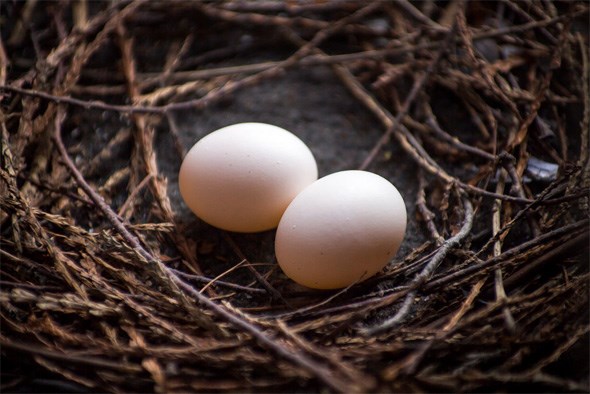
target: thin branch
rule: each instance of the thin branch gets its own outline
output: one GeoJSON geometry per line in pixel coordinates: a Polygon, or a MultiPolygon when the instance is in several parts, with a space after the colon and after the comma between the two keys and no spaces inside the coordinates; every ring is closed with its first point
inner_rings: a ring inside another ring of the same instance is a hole
{"type": "Polygon", "coordinates": [[[426,182],[425,177],[422,171],[419,171],[418,177],[419,179],[418,194],[416,200],[416,206],[422,217],[423,221],[426,221],[426,226],[431,236],[437,245],[438,247],[443,243],[444,239],[439,233],[433,220],[435,216],[433,212],[427,207],[426,203],[425,192],[426,182]]]}
{"type": "MultiPolygon", "coordinates": [[[[501,255],[502,247],[502,240],[496,236],[500,230],[501,226],[502,200],[496,199],[492,209],[492,235],[497,238],[494,244],[493,253],[494,258],[501,255]]],[[[497,302],[504,302],[507,298],[503,282],[502,268],[497,268],[494,275],[494,279],[496,298],[497,302]]],[[[516,328],[515,321],[507,304],[503,309],[503,312],[506,326],[511,332],[515,332],[516,328]]],[[[505,185],[506,171],[502,170],[500,172],[500,177],[496,187],[496,192],[500,194],[503,192],[505,185]]]]}
{"type": "Polygon", "coordinates": [[[169,268],[169,270],[180,276],[185,278],[189,280],[194,280],[206,284],[211,283],[216,286],[225,287],[230,289],[243,291],[251,293],[260,294],[265,294],[268,292],[264,289],[256,288],[237,284],[229,282],[218,280],[204,276],[199,275],[189,274],[179,270],[173,268],[169,268]]]}
{"type": "Polygon", "coordinates": [[[394,316],[377,325],[362,330],[362,333],[367,336],[371,336],[392,328],[401,323],[407,316],[416,296],[418,290],[430,277],[434,271],[450,251],[458,246],[467,236],[470,232],[473,224],[474,213],[472,203],[465,197],[463,201],[465,211],[463,225],[458,233],[444,242],[434,256],[422,270],[412,281],[410,286],[412,289],[406,296],[401,307],[394,316]]]}
{"type": "Polygon", "coordinates": [[[251,264],[239,246],[235,242],[231,236],[227,232],[223,232],[224,238],[234,252],[241,260],[246,262],[246,266],[255,277],[258,282],[262,285],[271,296],[274,300],[280,300],[284,305],[289,305],[288,301],[283,297],[281,293],[272,286],[251,264]]]}
{"type": "Polygon", "coordinates": [[[498,256],[476,264],[471,264],[464,268],[445,275],[438,279],[429,282],[425,285],[425,289],[431,290],[465,277],[481,272],[483,273],[486,268],[490,268],[509,260],[514,257],[535,246],[546,244],[550,241],[565,236],[570,237],[577,232],[582,230],[587,232],[589,223],[589,219],[584,219],[551,231],[529,241],[523,243],[515,247],[504,252],[498,256]]]}
{"type": "Polygon", "coordinates": [[[153,176],[153,174],[147,174],[144,178],[132,191],[129,195],[125,201],[121,206],[118,212],[118,217],[123,217],[128,208],[132,204],[134,199],[141,190],[146,186],[153,176]]]}

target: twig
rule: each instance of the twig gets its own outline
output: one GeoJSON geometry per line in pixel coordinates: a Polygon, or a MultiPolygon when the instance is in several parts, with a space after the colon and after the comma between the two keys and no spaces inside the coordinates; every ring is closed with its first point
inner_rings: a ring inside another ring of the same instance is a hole
{"type": "Polygon", "coordinates": [[[172,72],[177,69],[180,64],[182,58],[186,53],[192,44],[194,38],[192,34],[188,34],[180,47],[173,47],[168,55],[168,57],[162,73],[160,81],[162,85],[167,81],[172,72]]]}
{"type": "MultiPolygon", "coordinates": [[[[369,154],[360,168],[361,169],[371,161],[383,144],[387,142],[390,134],[396,136],[401,145],[417,162],[420,165],[430,173],[435,174],[449,184],[454,183],[468,191],[474,193],[520,203],[530,203],[530,200],[517,197],[503,195],[499,195],[462,182],[446,173],[424,150],[420,144],[410,132],[401,123],[400,111],[395,119],[392,114],[381,105],[354,77],[349,70],[342,66],[334,65],[333,69],[337,75],[354,96],[372,111],[386,127],[386,131],[382,137],[377,143],[369,154]]],[[[303,40],[295,33],[289,30],[285,30],[289,39],[298,45],[305,45],[303,40]]],[[[412,91],[417,94],[424,81],[419,79],[415,81],[412,91]]],[[[326,57],[328,56],[316,47],[315,52],[322,56],[326,57]]],[[[409,107],[411,101],[405,100],[409,107]]],[[[442,51],[437,54],[442,56],[442,51]]]]}
{"type": "Polygon", "coordinates": [[[533,272],[538,271],[539,268],[558,257],[562,258],[573,250],[580,250],[577,248],[583,248],[588,246],[588,240],[589,236],[588,233],[582,233],[571,238],[534,260],[511,274],[504,282],[504,286],[508,288],[513,288],[520,282],[533,272]]]}
{"type": "MultiPolygon", "coordinates": [[[[504,2],[504,4],[508,5],[510,9],[525,19],[529,22],[535,22],[534,18],[527,12],[521,9],[517,3],[511,0],[509,0],[504,2]]],[[[556,44],[558,41],[549,31],[542,27],[540,30],[544,36],[548,39],[551,44],[556,44]]]]}
{"type": "Polygon", "coordinates": [[[24,5],[20,16],[15,22],[12,31],[8,40],[8,44],[14,46],[18,46],[25,38],[27,29],[29,29],[31,23],[31,19],[35,8],[38,2],[37,0],[27,0],[24,5]]]}
{"type": "Polygon", "coordinates": [[[205,290],[206,290],[213,285],[221,278],[239,268],[245,263],[248,263],[246,259],[243,259],[241,262],[231,267],[218,275],[206,284],[200,291],[201,294],[205,292],[205,290]]]}
{"type": "MultiPolygon", "coordinates": [[[[262,25],[283,26],[287,27],[297,25],[307,28],[321,31],[330,27],[330,22],[303,17],[292,18],[280,16],[242,12],[236,12],[226,9],[214,7],[200,2],[198,7],[202,12],[211,17],[218,19],[226,20],[235,23],[244,23],[248,25],[262,25]]],[[[358,26],[348,23],[341,28],[343,31],[365,33],[379,35],[374,30],[369,27],[362,25],[358,26]]],[[[376,8],[374,5],[372,8],[376,8]]]]}
{"type": "Polygon", "coordinates": [[[438,247],[444,242],[443,238],[437,230],[433,220],[435,216],[426,205],[425,194],[425,188],[426,184],[425,177],[422,171],[419,171],[418,176],[419,180],[418,193],[416,201],[416,206],[426,224],[428,230],[431,236],[435,242],[438,247]]]}
{"type": "Polygon", "coordinates": [[[459,245],[470,232],[473,224],[474,213],[472,203],[466,198],[463,199],[464,209],[464,221],[462,227],[458,233],[444,242],[437,252],[419,274],[415,276],[410,285],[412,289],[406,296],[401,307],[394,316],[375,326],[362,330],[362,333],[367,336],[374,335],[391,328],[402,322],[408,314],[416,296],[417,290],[421,285],[427,281],[434,271],[446,256],[448,252],[459,245]]]}
{"type": "Polygon", "coordinates": [[[88,17],[88,7],[87,0],[75,0],[72,6],[73,16],[76,28],[82,29],[86,26],[88,17]]]}
{"type": "MultiPolygon", "coordinates": [[[[0,85],[6,85],[7,70],[10,63],[5,50],[2,38],[0,36],[0,85]]],[[[3,97],[0,97],[0,102],[2,102],[3,97]]]]}
{"type": "Polygon", "coordinates": [[[178,154],[179,159],[181,160],[185,157],[186,153],[186,149],[181,142],[180,138],[180,134],[177,123],[176,124],[175,116],[173,111],[168,111],[166,114],[166,118],[168,122],[170,134],[171,134],[173,139],[175,148],[178,154]]]}
{"type": "Polygon", "coordinates": [[[226,240],[234,252],[241,260],[246,262],[246,267],[250,270],[257,280],[275,300],[279,300],[285,304],[285,305],[289,305],[288,301],[283,297],[281,293],[272,286],[254,267],[250,264],[248,259],[233,239],[227,232],[223,232],[224,239],[226,240]]]}
{"type": "Polygon", "coordinates": [[[426,123],[437,136],[452,146],[480,157],[493,162],[497,160],[497,156],[493,154],[473,146],[464,143],[457,138],[450,135],[442,129],[437,120],[428,101],[424,99],[422,107],[426,115],[426,123]]]}
{"type": "Polygon", "coordinates": [[[128,208],[133,202],[134,199],[141,190],[146,186],[153,176],[153,174],[149,174],[144,177],[144,178],[132,191],[129,195],[125,201],[121,206],[118,212],[118,217],[123,217],[125,213],[128,208]]]}
{"type": "Polygon", "coordinates": [[[203,283],[207,284],[212,282],[214,285],[247,292],[258,294],[265,294],[268,292],[264,289],[256,288],[247,286],[243,286],[238,284],[217,280],[207,277],[199,275],[189,274],[179,270],[172,268],[168,268],[173,272],[178,275],[190,280],[194,280],[203,283]]]}
{"type": "Polygon", "coordinates": [[[424,14],[407,0],[399,0],[392,3],[399,8],[416,20],[426,25],[430,28],[441,31],[448,32],[447,28],[435,22],[424,14]]]}
{"type": "MultiPolygon", "coordinates": [[[[492,231],[493,237],[496,237],[501,227],[501,211],[502,203],[500,199],[495,199],[492,211],[492,231]]],[[[503,302],[507,298],[503,283],[502,269],[498,267],[495,271],[494,279],[496,296],[496,300],[499,302],[503,302]]],[[[512,332],[515,332],[516,328],[514,319],[508,306],[504,306],[503,311],[504,317],[507,328],[512,332]]],[[[502,193],[504,189],[505,185],[506,172],[501,169],[499,179],[496,188],[496,193],[502,193]]],[[[494,257],[501,255],[502,247],[502,240],[498,237],[494,243],[493,254],[494,257]]]]}
{"type": "Polygon", "coordinates": [[[423,344],[416,350],[399,363],[397,363],[385,369],[382,374],[384,379],[388,381],[392,381],[396,379],[400,372],[404,372],[411,375],[414,374],[418,366],[424,358],[427,352],[432,349],[433,345],[438,341],[443,340],[453,333],[453,329],[468,310],[472,307],[474,302],[485,282],[485,279],[482,279],[473,286],[469,294],[461,306],[451,317],[447,323],[434,337],[423,344]]]}
{"type": "Polygon", "coordinates": [[[515,216],[500,229],[496,235],[491,237],[480,249],[476,254],[476,257],[480,255],[501,236],[507,231],[511,228],[525,215],[531,210],[542,203],[546,198],[557,186],[561,181],[557,180],[551,184],[533,201],[520,210],[515,216]]]}
{"type": "Polygon", "coordinates": [[[327,298],[315,304],[306,306],[293,311],[273,316],[273,318],[278,319],[291,318],[295,316],[299,316],[316,309],[327,304],[349,291],[351,287],[355,286],[358,283],[364,279],[362,276],[351,284],[335,293],[327,298]]]}
{"type": "Polygon", "coordinates": [[[582,132],[580,150],[579,165],[583,165],[587,164],[589,160],[590,142],[589,134],[590,124],[590,68],[587,45],[581,33],[577,33],[576,37],[582,57],[582,85],[584,109],[581,127],[582,132]]]}
{"type": "Polygon", "coordinates": [[[481,272],[485,272],[485,268],[493,267],[504,262],[525,251],[532,247],[545,244],[551,240],[565,236],[571,237],[572,234],[585,228],[587,232],[589,219],[584,219],[541,235],[534,239],[523,243],[515,247],[504,252],[500,255],[477,264],[473,264],[435,280],[429,282],[425,285],[425,289],[431,290],[465,277],[481,272]]]}

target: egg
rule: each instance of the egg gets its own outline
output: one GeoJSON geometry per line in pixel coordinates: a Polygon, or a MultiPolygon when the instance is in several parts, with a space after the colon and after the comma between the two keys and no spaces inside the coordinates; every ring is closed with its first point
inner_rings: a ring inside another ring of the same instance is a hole
{"type": "Polygon", "coordinates": [[[179,189],[185,203],[200,219],[218,228],[236,232],[258,232],[272,229],[277,227],[282,214],[295,196],[318,177],[317,164],[311,151],[299,138],[290,132],[274,125],[259,123],[241,123],[222,128],[207,135],[198,141],[185,156],[179,172],[179,189]]]}
{"type": "Polygon", "coordinates": [[[384,178],[374,173],[353,170],[338,172],[321,178],[304,189],[290,204],[283,215],[278,226],[275,241],[275,251],[278,264],[286,275],[296,282],[304,286],[317,289],[335,289],[345,287],[368,278],[380,271],[393,259],[403,240],[406,228],[407,217],[406,208],[402,197],[394,185],[384,178]]]}

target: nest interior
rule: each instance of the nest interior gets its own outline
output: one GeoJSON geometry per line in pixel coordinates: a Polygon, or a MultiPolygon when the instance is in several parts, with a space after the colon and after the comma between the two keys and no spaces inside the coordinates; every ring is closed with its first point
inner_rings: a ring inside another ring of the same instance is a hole
{"type": "Polygon", "coordinates": [[[94,2],[28,2],[1,2],[0,89],[1,110],[0,249],[1,388],[7,392],[335,391],[340,392],[589,391],[588,194],[590,175],[588,137],[590,117],[587,3],[544,0],[379,2],[352,1],[94,2]],[[314,291],[294,284],[278,269],[273,250],[274,233],[231,234],[202,223],[185,207],[178,190],[177,173],[184,154],[199,138],[222,126],[247,121],[272,123],[292,131],[308,144],[318,161],[320,176],[346,169],[363,169],[383,175],[398,187],[408,208],[408,230],[396,258],[375,277],[338,291],[314,291]]]}

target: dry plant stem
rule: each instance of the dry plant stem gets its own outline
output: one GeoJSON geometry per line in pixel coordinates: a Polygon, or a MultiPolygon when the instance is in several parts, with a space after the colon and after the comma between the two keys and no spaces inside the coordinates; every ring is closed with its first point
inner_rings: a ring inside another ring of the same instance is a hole
{"type": "Polygon", "coordinates": [[[254,288],[252,287],[239,285],[234,283],[217,280],[207,277],[199,275],[188,274],[182,271],[171,268],[168,269],[180,276],[190,280],[194,280],[205,284],[213,282],[213,285],[227,288],[237,290],[258,294],[265,294],[268,292],[264,289],[254,288]]]}
{"type": "Polygon", "coordinates": [[[363,276],[356,281],[348,286],[340,290],[334,294],[318,303],[306,306],[293,311],[273,316],[272,318],[281,319],[287,318],[291,318],[295,316],[303,315],[306,313],[316,309],[329,303],[335,299],[346,293],[350,288],[354,286],[362,280],[363,276]]]}
{"type": "MultiPolygon", "coordinates": [[[[492,209],[492,227],[493,225],[492,233],[494,237],[496,237],[501,227],[502,200],[496,199],[492,209]]],[[[500,302],[507,300],[507,296],[504,288],[502,270],[501,268],[496,268],[494,276],[496,300],[500,302]]],[[[507,305],[503,309],[504,318],[506,326],[511,332],[515,332],[516,327],[514,319],[507,305]]],[[[499,179],[496,188],[496,193],[501,194],[504,190],[506,174],[505,170],[501,170],[499,179]]],[[[494,243],[493,254],[494,258],[500,256],[502,251],[502,240],[498,237],[494,243]]]]}
{"type": "Polygon", "coordinates": [[[394,316],[375,326],[366,329],[362,331],[364,335],[371,336],[392,328],[401,323],[407,316],[416,296],[418,290],[430,277],[434,271],[447,255],[449,251],[456,247],[467,237],[471,230],[473,223],[474,213],[472,205],[468,198],[463,198],[464,211],[464,219],[462,227],[458,233],[444,242],[440,247],[437,252],[419,274],[415,276],[410,285],[412,289],[406,296],[402,305],[394,316]]]}
{"type": "Polygon", "coordinates": [[[380,2],[374,2],[339,20],[317,32],[311,40],[292,55],[285,60],[272,67],[257,74],[242,79],[235,82],[231,81],[219,88],[211,91],[204,96],[200,98],[180,103],[167,104],[161,108],[160,113],[165,113],[170,110],[191,109],[202,109],[208,105],[221,98],[240,89],[257,84],[263,79],[272,78],[282,74],[286,69],[298,64],[299,61],[313,51],[315,47],[348,24],[373,12],[380,7],[380,2]]]}
{"type": "Polygon", "coordinates": [[[8,40],[8,44],[11,45],[18,46],[26,37],[26,33],[29,28],[34,10],[38,2],[37,0],[27,0],[24,5],[20,16],[16,22],[11,34],[8,40]]]}
{"type": "Polygon", "coordinates": [[[88,17],[88,9],[87,0],[75,0],[73,6],[72,4],[74,16],[73,18],[75,23],[76,28],[83,29],[87,23],[88,17]]]}
{"type": "Polygon", "coordinates": [[[463,143],[456,137],[452,136],[444,130],[442,128],[439,124],[437,119],[433,112],[428,100],[424,100],[422,103],[422,108],[426,115],[426,123],[436,135],[449,144],[459,149],[493,162],[497,160],[497,156],[476,147],[463,143]]]}
{"type": "Polygon", "coordinates": [[[189,49],[194,39],[193,35],[189,34],[185,39],[180,47],[181,48],[173,48],[168,55],[168,58],[165,65],[163,69],[162,76],[160,80],[160,84],[163,85],[169,78],[172,72],[177,69],[180,64],[182,58],[186,53],[189,49]]]}
{"type": "Polygon", "coordinates": [[[325,360],[328,363],[343,372],[349,377],[351,381],[355,382],[355,386],[349,388],[349,392],[357,392],[370,390],[373,391],[377,381],[372,376],[361,371],[349,361],[344,360],[342,356],[328,348],[319,348],[310,342],[293,330],[283,321],[279,319],[276,322],[278,327],[285,335],[302,349],[318,358],[325,360]]]}
{"type": "MultiPolygon", "coordinates": [[[[529,22],[535,21],[530,15],[527,11],[522,10],[516,2],[509,0],[502,2],[505,4],[513,11],[525,19],[529,22]]],[[[558,41],[550,32],[543,28],[544,29],[540,29],[541,33],[549,40],[551,44],[556,44],[558,41]]]]}
{"type": "Polygon", "coordinates": [[[207,289],[213,285],[221,278],[239,268],[245,263],[247,263],[247,260],[243,259],[241,262],[231,267],[227,270],[218,275],[206,284],[200,291],[202,295],[207,289]]]}
{"type": "Polygon", "coordinates": [[[584,109],[583,117],[581,126],[582,134],[580,150],[580,156],[578,162],[581,166],[587,165],[589,160],[590,142],[589,134],[590,124],[590,64],[587,45],[581,33],[577,33],[576,37],[582,57],[582,66],[583,70],[582,77],[582,85],[584,109]]]}
{"type": "MultiPolygon", "coordinates": [[[[251,25],[261,25],[282,26],[287,27],[296,25],[313,30],[324,30],[330,27],[330,22],[326,21],[321,21],[300,16],[296,18],[290,18],[281,16],[253,13],[235,12],[225,9],[203,4],[200,4],[198,8],[205,14],[213,18],[224,20],[230,22],[251,25]]],[[[340,28],[344,31],[351,32],[367,33],[373,35],[379,35],[372,29],[364,25],[357,26],[352,24],[353,20],[340,28]]],[[[356,10],[356,12],[362,11],[366,6],[356,10]]],[[[381,5],[377,5],[375,8],[381,5]]]]}
{"type": "Polygon", "coordinates": [[[393,2],[394,6],[395,6],[401,9],[407,14],[419,22],[424,24],[433,29],[442,31],[446,32],[449,30],[444,26],[442,26],[431,19],[425,15],[418,9],[407,0],[401,0],[393,2]]]}
{"type": "Polygon", "coordinates": [[[457,280],[457,279],[476,274],[478,272],[485,272],[485,268],[493,267],[507,261],[530,248],[549,242],[550,240],[565,236],[570,236],[581,230],[587,231],[589,223],[589,219],[584,219],[573,223],[551,231],[504,252],[500,255],[477,264],[471,265],[465,268],[446,275],[438,279],[429,282],[425,285],[425,289],[430,290],[434,289],[457,280]]]}
{"type": "Polygon", "coordinates": [[[125,213],[131,204],[132,204],[134,199],[137,195],[147,184],[153,176],[153,174],[147,174],[144,178],[133,190],[129,195],[125,201],[121,206],[118,212],[118,217],[124,217],[125,213]]]}
{"type": "MultiPolygon", "coordinates": [[[[332,66],[335,72],[352,94],[356,97],[376,115],[386,127],[386,131],[371,151],[359,169],[366,169],[383,145],[388,141],[391,133],[397,138],[403,148],[427,171],[440,177],[447,183],[454,183],[471,192],[515,202],[524,203],[530,203],[530,200],[512,196],[499,195],[462,182],[446,173],[424,150],[420,144],[415,138],[401,123],[415,97],[423,86],[426,79],[446,49],[444,45],[442,50],[438,52],[435,59],[430,64],[428,69],[419,79],[415,80],[413,87],[396,118],[380,104],[354,77],[345,67],[337,65],[332,66]]],[[[299,46],[308,45],[292,31],[285,30],[289,39],[299,46]]],[[[328,56],[316,47],[315,51],[322,56],[328,56]]],[[[446,43],[448,45],[450,35],[448,35],[446,43]]]]}
{"type": "Polygon", "coordinates": [[[473,286],[469,294],[459,309],[452,316],[445,326],[441,330],[436,333],[434,337],[423,344],[415,351],[398,363],[394,364],[390,367],[386,368],[382,375],[385,380],[390,381],[394,380],[402,373],[409,375],[413,375],[426,354],[436,342],[443,340],[453,333],[453,329],[468,310],[472,307],[474,302],[485,282],[485,279],[482,279],[473,286]]]}
{"type": "MultiPolygon", "coordinates": [[[[580,32],[576,36],[582,58],[582,86],[584,110],[581,125],[582,134],[581,137],[580,155],[577,163],[580,168],[581,179],[576,182],[574,176],[570,181],[566,190],[571,193],[573,188],[576,184],[584,190],[590,189],[590,159],[589,155],[590,145],[590,81],[590,64],[587,45],[580,32]]],[[[579,207],[588,211],[590,202],[590,196],[586,196],[583,200],[578,203],[579,207]]]]}
{"type": "Polygon", "coordinates": [[[534,201],[527,205],[523,208],[509,221],[498,231],[498,233],[485,243],[476,254],[476,257],[481,255],[491,245],[500,237],[502,236],[520,220],[522,216],[526,214],[531,210],[542,203],[545,199],[558,185],[560,181],[558,180],[549,185],[534,201]]]}
{"type": "Polygon", "coordinates": [[[584,248],[588,246],[588,233],[582,233],[566,241],[552,250],[548,251],[547,253],[536,259],[512,274],[504,282],[504,286],[508,288],[514,287],[528,276],[533,273],[541,267],[557,257],[562,257],[573,250],[579,250],[579,248],[584,248]]]}
{"type": "MultiPolygon", "coordinates": [[[[460,319],[472,304],[478,294],[484,282],[484,278],[474,285],[471,292],[459,310],[451,319],[447,325],[440,331],[436,333],[434,338],[425,343],[422,348],[409,356],[401,366],[395,364],[390,368],[387,369],[384,375],[385,378],[395,378],[402,368],[407,373],[412,373],[434,342],[442,340],[450,336],[459,328],[464,327],[472,323],[477,321],[480,316],[488,313],[492,310],[499,307],[519,304],[516,302],[511,302],[508,299],[503,302],[497,302],[488,307],[489,311],[484,311],[475,313],[460,324],[459,323],[460,319]]],[[[570,341],[560,348],[572,346],[570,341]]],[[[588,327],[584,327],[584,330],[588,330],[588,327]]]]}
{"type": "Polygon", "coordinates": [[[223,232],[223,236],[228,243],[232,249],[241,260],[246,262],[246,266],[253,274],[258,282],[267,290],[271,297],[277,300],[281,300],[285,305],[289,305],[289,304],[278,290],[277,290],[255,269],[249,262],[246,256],[232,238],[227,232],[223,232]]]}
{"type": "MultiPolygon", "coordinates": [[[[9,64],[9,60],[6,54],[2,38],[0,36],[0,85],[6,85],[7,69],[9,64]]],[[[3,97],[0,96],[0,104],[2,101],[3,97]]]]}
{"type": "MultiPolygon", "coordinates": [[[[360,52],[344,54],[338,54],[327,56],[307,56],[299,62],[299,66],[311,66],[336,63],[343,64],[358,60],[380,60],[387,56],[397,56],[418,51],[435,49],[440,47],[440,42],[412,45],[404,45],[397,47],[382,49],[369,50],[360,52]]],[[[268,62],[246,65],[223,67],[206,70],[182,71],[171,75],[172,81],[191,81],[197,79],[204,79],[224,75],[250,72],[259,72],[278,65],[280,61],[268,62]]],[[[476,41],[501,36],[506,34],[507,28],[497,29],[486,32],[475,33],[472,37],[472,41],[476,41]]],[[[153,84],[154,81],[158,80],[160,73],[146,73],[138,75],[142,80],[142,87],[148,84],[153,84]]],[[[538,28],[542,24],[544,25],[547,21],[540,21],[518,26],[522,31],[538,28]]],[[[556,23],[562,21],[567,16],[561,16],[554,19],[552,23],[556,23]]],[[[581,16],[586,11],[582,10],[574,13],[572,16],[581,16]]],[[[458,43],[460,38],[455,38],[458,43]]],[[[516,27],[511,27],[507,29],[513,29],[516,27]]]]}
{"type": "Polygon", "coordinates": [[[416,201],[416,206],[426,224],[428,230],[431,236],[435,242],[438,247],[444,242],[443,238],[437,230],[433,220],[435,216],[431,210],[426,206],[425,191],[426,184],[425,177],[423,171],[419,171],[418,175],[419,181],[418,195],[416,201]]]}
{"type": "Polygon", "coordinates": [[[168,122],[170,132],[173,138],[175,148],[181,161],[182,161],[186,154],[186,150],[180,139],[180,135],[173,111],[168,111],[165,115],[168,122]]]}

